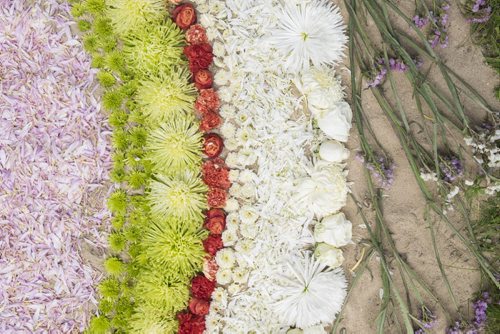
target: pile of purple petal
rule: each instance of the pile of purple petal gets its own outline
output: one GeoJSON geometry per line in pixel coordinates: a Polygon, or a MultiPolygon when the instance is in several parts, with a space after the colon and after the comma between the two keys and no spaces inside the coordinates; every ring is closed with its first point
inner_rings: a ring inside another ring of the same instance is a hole
{"type": "Polygon", "coordinates": [[[105,247],[107,236],[106,220],[109,215],[105,207],[110,156],[108,138],[110,133],[96,97],[95,73],[90,66],[90,59],[83,50],[79,39],[72,34],[69,5],[57,0],[32,1],[20,0],[0,0],[0,261],[0,333],[60,333],[81,332],[85,327],[96,305],[96,285],[103,275],[91,265],[89,253],[98,257],[105,247]]]}

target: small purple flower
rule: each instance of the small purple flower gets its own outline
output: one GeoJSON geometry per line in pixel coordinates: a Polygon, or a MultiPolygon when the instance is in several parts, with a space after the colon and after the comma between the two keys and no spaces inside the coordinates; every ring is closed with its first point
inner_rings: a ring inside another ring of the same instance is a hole
{"type": "Polygon", "coordinates": [[[429,21],[429,18],[427,17],[421,17],[417,15],[416,14],[413,18],[413,21],[416,26],[420,29],[421,29],[427,25],[429,21]]]}
{"type": "Polygon", "coordinates": [[[367,86],[370,88],[373,87],[379,86],[385,79],[387,73],[387,69],[384,67],[380,69],[379,73],[377,73],[377,74],[373,80],[369,81],[367,86]]]}
{"type": "Polygon", "coordinates": [[[459,177],[463,175],[464,170],[462,162],[458,158],[453,156],[454,157],[448,157],[443,159],[443,161],[439,164],[442,174],[443,180],[450,183],[454,181],[459,177]]]}
{"type": "Polygon", "coordinates": [[[422,328],[420,328],[414,331],[414,334],[424,334],[426,333],[425,329],[431,329],[435,327],[437,323],[437,317],[425,306],[421,306],[423,307],[419,310],[419,314],[418,318],[419,320],[422,324],[422,328]]]}
{"type": "Polygon", "coordinates": [[[481,9],[479,8],[486,5],[486,1],[484,0],[476,0],[475,4],[473,5],[472,10],[475,14],[476,13],[481,9]]]}
{"type": "Polygon", "coordinates": [[[394,174],[395,164],[383,156],[376,156],[374,161],[367,161],[363,155],[358,152],[356,159],[365,165],[365,168],[370,171],[370,173],[375,180],[376,180],[380,187],[387,189],[391,187],[394,181],[394,174]]]}
{"type": "Polygon", "coordinates": [[[487,22],[491,18],[492,8],[488,6],[486,1],[484,0],[477,0],[474,4],[471,9],[473,13],[480,13],[478,14],[483,16],[481,16],[469,18],[468,17],[467,22],[472,23],[483,23],[487,22]]]}

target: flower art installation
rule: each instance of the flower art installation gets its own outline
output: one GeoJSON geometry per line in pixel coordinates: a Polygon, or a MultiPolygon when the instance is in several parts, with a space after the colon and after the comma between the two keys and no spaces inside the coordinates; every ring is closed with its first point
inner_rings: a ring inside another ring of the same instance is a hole
{"type": "Polygon", "coordinates": [[[6,135],[0,146],[1,187],[7,194],[0,201],[14,216],[2,216],[7,236],[1,240],[0,290],[2,295],[0,333],[37,333],[54,332],[178,334],[224,333],[324,333],[340,311],[346,296],[347,283],[341,268],[343,257],[341,248],[351,243],[352,225],[342,212],[349,189],[344,161],[350,156],[346,146],[353,116],[334,66],[341,60],[347,39],[339,10],[327,0],[160,0],[72,0],[71,6],[56,0],[25,2],[0,0],[1,22],[8,33],[0,37],[3,88],[10,93],[0,97],[4,110],[0,125],[6,135]],[[88,262],[103,261],[104,276],[88,262]],[[33,161],[30,172],[24,161],[33,161]],[[69,28],[77,24],[80,34],[69,28]],[[16,295],[30,296],[20,301],[16,295]]]}

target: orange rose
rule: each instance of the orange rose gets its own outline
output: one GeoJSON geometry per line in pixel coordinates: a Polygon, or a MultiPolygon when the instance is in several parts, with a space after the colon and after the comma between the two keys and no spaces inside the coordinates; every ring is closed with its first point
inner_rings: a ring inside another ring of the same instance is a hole
{"type": "Polygon", "coordinates": [[[197,18],[195,10],[192,4],[184,4],[179,6],[178,6],[174,9],[173,14],[173,19],[175,22],[179,27],[180,28],[184,30],[188,29],[190,26],[196,22],[197,18]]]}
{"type": "Polygon", "coordinates": [[[192,298],[189,304],[189,309],[193,314],[198,315],[207,315],[209,311],[210,305],[208,301],[196,298],[192,298]]]}

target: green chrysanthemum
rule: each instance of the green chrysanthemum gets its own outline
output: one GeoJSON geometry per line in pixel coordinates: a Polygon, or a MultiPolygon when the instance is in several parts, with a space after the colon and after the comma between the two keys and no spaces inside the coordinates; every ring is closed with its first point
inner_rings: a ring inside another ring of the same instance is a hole
{"type": "Polygon", "coordinates": [[[134,72],[141,76],[147,76],[159,73],[168,73],[174,65],[178,65],[184,62],[181,56],[183,51],[184,37],[181,31],[172,21],[169,20],[162,25],[158,24],[148,26],[143,29],[134,32],[128,35],[124,40],[124,44],[123,53],[127,59],[127,63],[134,72]]]}
{"type": "Polygon", "coordinates": [[[177,333],[178,326],[178,322],[176,319],[174,314],[170,314],[163,312],[163,310],[149,304],[142,304],[137,307],[135,312],[130,321],[129,328],[129,333],[142,334],[173,334],[177,333]]]}
{"type": "Polygon", "coordinates": [[[189,84],[190,73],[185,69],[177,69],[172,71],[169,75],[163,74],[159,76],[150,78],[149,80],[142,81],[137,91],[135,99],[139,107],[142,108],[144,115],[148,116],[151,122],[155,123],[159,121],[174,117],[179,117],[179,114],[187,114],[192,112],[194,103],[196,98],[196,90],[193,84],[189,84]]]}
{"type": "Polygon", "coordinates": [[[152,304],[160,308],[165,312],[170,313],[175,313],[184,309],[187,305],[189,298],[189,278],[179,278],[177,272],[172,273],[169,266],[163,269],[153,270],[149,270],[142,272],[138,278],[135,290],[137,296],[143,302],[152,304]],[[169,271],[164,273],[161,271],[169,271]]]}
{"type": "Polygon", "coordinates": [[[168,120],[167,122],[161,124],[160,127],[150,133],[148,140],[147,147],[150,153],[149,157],[152,162],[156,164],[156,168],[168,174],[176,173],[186,169],[193,170],[199,169],[201,161],[202,139],[202,135],[199,131],[199,126],[193,117],[184,116],[179,116],[168,120]]]}
{"type": "Polygon", "coordinates": [[[203,263],[203,259],[206,254],[203,247],[202,241],[205,236],[206,232],[200,229],[196,229],[188,222],[174,219],[170,219],[162,223],[152,222],[145,233],[142,243],[145,254],[150,261],[161,266],[168,269],[171,276],[175,278],[190,277],[200,270],[203,263]]]}
{"type": "Polygon", "coordinates": [[[160,21],[167,13],[164,3],[164,0],[107,0],[108,8],[108,15],[112,22],[116,33],[123,35],[127,34],[128,32],[140,29],[145,26],[148,22],[160,21]]]}
{"type": "Polygon", "coordinates": [[[191,220],[195,220],[202,217],[202,210],[207,208],[207,204],[206,195],[207,187],[200,178],[191,172],[187,171],[173,176],[158,175],[157,180],[151,181],[151,189],[148,197],[149,199],[152,214],[157,217],[163,218],[171,216],[191,220]]]}

